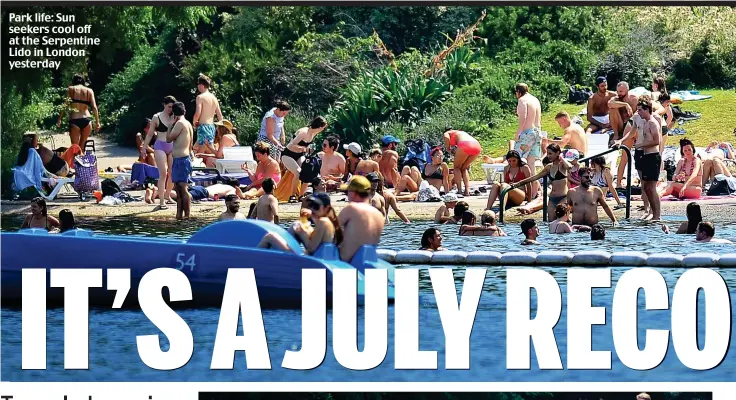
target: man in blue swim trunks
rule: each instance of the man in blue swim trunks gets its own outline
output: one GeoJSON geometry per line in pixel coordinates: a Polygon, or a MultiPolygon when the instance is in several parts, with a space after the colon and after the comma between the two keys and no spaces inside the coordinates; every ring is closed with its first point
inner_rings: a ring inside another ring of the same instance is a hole
{"type": "Polygon", "coordinates": [[[196,99],[196,107],[195,114],[193,118],[194,125],[197,130],[197,143],[194,152],[199,154],[200,150],[206,143],[213,144],[215,136],[216,130],[214,123],[214,116],[217,115],[219,121],[223,121],[223,117],[218,99],[209,91],[211,84],[210,78],[204,75],[199,75],[197,88],[200,93],[196,99]]]}
{"type": "Polygon", "coordinates": [[[174,117],[174,123],[170,126],[166,136],[166,141],[175,143],[172,151],[173,161],[171,174],[177,196],[176,200],[177,204],[177,219],[189,218],[191,201],[188,191],[188,181],[192,171],[191,152],[193,132],[193,127],[185,118],[185,105],[181,102],[175,102],[172,108],[174,117]]]}

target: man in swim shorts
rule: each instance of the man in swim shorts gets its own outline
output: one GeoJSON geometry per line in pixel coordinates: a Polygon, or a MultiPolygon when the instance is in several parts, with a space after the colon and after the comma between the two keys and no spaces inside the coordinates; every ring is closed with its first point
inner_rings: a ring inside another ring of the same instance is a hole
{"type": "MultiPolygon", "coordinates": [[[[640,100],[637,106],[637,114],[643,121],[643,126],[641,130],[636,133],[640,136],[635,143],[636,152],[641,154],[640,159],[635,155],[635,165],[640,174],[642,190],[643,194],[645,194],[650,206],[652,219],[656,221],[660,220],[660,200],[657,190],[657,185],[659,178],[661,162],[661,155],[659,151],[659,147],[661,138],[661,128],[659,124],[652,114],[652,102],[647,98],[640,100]]],[[[644,218],[648,219],[649,215],[645,215],[644,218]]]]}
{"type": "Polygon", "coordinates": [[[528,86],[524,83],[518,83],[515,88],[515,93],[518,100],[517,105],[517,113],[519,125],[515,138],[516,143],[514,148],[527,162],[534,173],[535,171],[534,166],[537,159],[541,158],[543,155],[542,147],[546,147],[545,139],[541,130],[541,106],[539,100],[534,96],[530,94],[528,86]]]}
{"type": "Polygon", "coordinates": [[[599,76],[595,81],[598,91],[590,97],[587,106],[587,110],[586,117],[589,123],[589,124],[585,129],[586,134],[590,134],[601,130],[611,128],[611,125],[609,115],[609,101],[616,96],[616,92],[610,91],[607,88],[607,81],[605,77],[599,76]]]}
{"type": "Polygon", "coordinates": [[[354,176],[347,185],[341,186],[341,190],[346,190],[350,203],[340,212],[338,219],[343,231],[344,238],[339,247],[340,259],[346,262],[350,262],[359,249],[365,245],[377,246],[380,241],[380,237],[384,227],[385,221],[384,214],[371,205],[371,184],[368,179],[362,176],[354,176]]]}
{"type": "Polygon", "coordinates": [[[185,118],[185,105],[181,102],[175,102],[172,108],[175,117],[174,122],[169,128],[166,137],[166,141],[175,143],[172,151],[173,161],[171,174],[177,196],[177,219],[189,218],[190,214],[190,197],[188,191],[188,182],[192,169],[191,152],[193,132],[193,127],[185,118]]]}
{"type": "Polygon", "coordinates": [[[580,186],[570,189],[567,194],[567,202],[572,210],[572,225],[581,225],[592,226],[599,223],[597,208],[599,204],[602,207],[611,220],[613,224],[616,224],[616,219],[612,211],[606,202],[604,194],[600,188],[596,186],[591,186],[592,172],[588,167],[583,167],[579,169],[580,186]]]}
{"type": "Polygon", "coordinates": [[[209,91],[211,84],[210,78],[204,75],[199,75],[197,88],[200,93],[196,99],[196,110],[193,119],[194,125],[197,130],[197,148],[194,149],[195,153],[200,153],[200,147],[206,143],[213,144],[216,132],[216,128],[214,124],[214,116],[217,115],[219,121],[224,120],[220,107],[218,99],[209,91]]]}

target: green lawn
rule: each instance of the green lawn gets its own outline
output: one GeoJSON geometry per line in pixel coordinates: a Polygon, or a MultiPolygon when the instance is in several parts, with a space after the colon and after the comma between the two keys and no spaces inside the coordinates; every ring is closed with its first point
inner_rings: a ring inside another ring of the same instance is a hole
{"type": "MultiPolygon", "coordinates": [[[[693,141],[696,146],[706,146],[713,140],[727,141],[736,144],[736,139],[733,132],[736,127],[736,90],[701,90],[700,94],[713,96],[711,99],[685,102],[679,106],[684,111],[693,111],[701,114],[701,118],[695,121],[686,122],[682,127],[687,131],[686,135],[670,137],[668,144],[677,144],[680,138],[686,137],[693,141]]],[[[510,116],[507,123],[494,132],[491,138],[481,138],[480,142],[484,150],[482,154],[496,157],[503,156],[508,150],[508,141],[514,137],[518,125],[514,117],[510,116]]],[[[580,105],[556,103],[551,105],[549,110],[542,115],[542,129],[548,132],[550,137],[561,136],[562,130],[554,120],[554,116],[561,111],[566,111],[571,115],[577,115],[586,105],[580,105]]],[[[482,160],[478,159],[471,170],[471,180],[484,180],[485,176],[481,167],[482,160]]]]}

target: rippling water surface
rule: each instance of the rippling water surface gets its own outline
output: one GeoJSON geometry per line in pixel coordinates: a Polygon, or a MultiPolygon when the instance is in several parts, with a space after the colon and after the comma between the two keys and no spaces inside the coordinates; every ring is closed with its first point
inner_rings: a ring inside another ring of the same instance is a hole
{"type": "MultiPolygon", "coordinates": [[[[733,344],[722,365],[708,371],[691,371],[679,361],[671,340],[665,362],[651,371],[633,371],[617,359],[611,333],[611,306],[616,281],[630,268],[612,268],[612,289],[593,289],[593,306],[606,308],[606,325],[593,327],[593,350],[611,350],[613,368],[601,371],[579,370],[539,371],[532,347],[531,371],[506,371],[506,269],[499,267],[488,268],[470,342],[471,354],[469,370],[444,370],[445,338],[427,270],[420,266],[420,349],[438,351],[438,370],[394,370],[394,306],[389,306],[388,349],[384,362],[377,368],[367,371],[352,371],[340,366],[331,350],[332,314],[328,313],[328,347],[326,359],[320,367],[310,371],[292,371],[281,368],[284,351],[301,347],[301,312],[297,310],[262,310],[272,367],[269,371],[246,370],[244,353],[236,354],[234,371],[214,371],[209,369],[220,309],[177,310],[189,325],[195,337],[194,355],[186,366],[174,371],[154,371],[144,364],[137,353],[136,335],[161,334],[141,311],[92,309],[89,317],[90,365],[88,370],[63,370],[64,310],[56,309],[47,311],[47,371],[21,370],[21,315],[19,310],[2,308],[2,377],[10,381],[359,381],[692,381],[732,381],[736,373],[736,354],[733,344]]],[[[595,247],[611,251],[632,250],[686,254],[694,251],[736,252],[734,246],[695,244],[692,236],[663,234],[658,228],[637,223],[623,223],[620,227],[610,230],[606,242],[595,242],[595,247]]],[[[80,225],[98,232],[186,238],[203,225],[201,221],[182,222],[116,218],[82,219],[80,225]]],[[[516,224],[503,226],[509,237],[457,237],[457,226],[441,226],[447,248],[460,250],[479,249],[502,251],[519,250],[519,228],[516,224]]],[[[385,230],[380,247],[396,249],[417,249],[422,231],[433,224],[426,223],[404,224],[394,223],[385,230]]],[[[554,276],[561,288],[563,303],[562,315],[554,330],[562,361],[566,365],[567,334],[567,314],[566,310],[567,268],[543,268],[554,276]]],[[[644,311],[644,295],[639,293],[639,346],[645,346],[645,329],[670,329],[670,311],[644,311]]],[[[593,248],[586,234],[548,235],[542,227],[544,245],[536,249],[577,250],[593,248]]],[[[677,279],[687,270],[682,268],[656,268],[667,282],[671,296],[677,279]]],[[[702,291],[698,297],[699,345],[704,346],[705,296],[702,291]]],[[[716,269],[726,282],[731,294],[736,294],[736,273],[730,270],[716,269]]],[[[717,224],[717,236],[736,238],[736,225],[717,224]]],[[[2,217],[2,230],[15,230],[23,219],[2,217]]],[[[453,269],[458,293],[463,289],[464,268],[453,269]]],[[[359,350],[364,345],[363,309],[359,309],[359,350]]],[[[167,338],[161,336],[162,349],[168,348],[167,338]]],[[[532,293],[532,309],[536,308],[536,295],[532,293]]],[[[673,218],[671,228],[678,225],[673,218]]]]}

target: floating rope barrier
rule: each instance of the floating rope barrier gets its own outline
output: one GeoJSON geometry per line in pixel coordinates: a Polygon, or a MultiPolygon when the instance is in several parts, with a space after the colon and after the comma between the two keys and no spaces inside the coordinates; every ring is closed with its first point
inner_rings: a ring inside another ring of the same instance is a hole
{"type": "Polygon", "coordinates": [[[538,253],[531,251],[524,251],[503,253],[491,251],[475,251],[469,252],[448,250],[435,252],[420,250],[405,250],[397,251],[386,249],[379,249],[377,253],[379,258],[393,264],[453,266],[458,265],[482,265],[527,266],[533,265],[546,266],[631,266],[672,267],[736,267],[736,253],[732,253],[720,255],[711,253],[694,253],[686,255],[667,253],[648,254],[643,252],[626,251],[612,253],[600,250],[582,251],[576,253],[565,251],[543,251],[538,253]]]}

